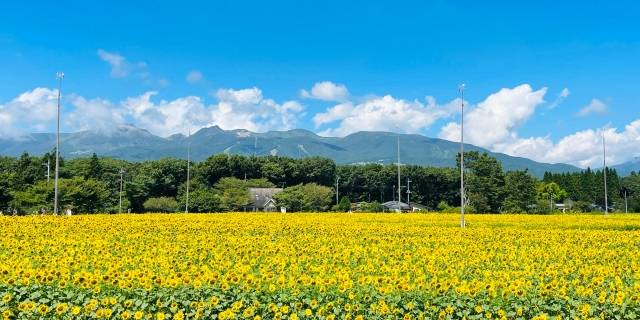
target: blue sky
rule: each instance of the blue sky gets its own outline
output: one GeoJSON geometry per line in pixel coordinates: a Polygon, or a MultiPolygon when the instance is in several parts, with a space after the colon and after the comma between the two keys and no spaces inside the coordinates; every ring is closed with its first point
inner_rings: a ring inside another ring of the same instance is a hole
{"type": "Polygon", "coordinates": [[[303,128],[326,135],[343,135],[359,130],[385,130],[417,133],[457,140],[458,83],[466,82],[465,100],[469,103],[469,142],[494,150],[542,161],[597,166],[599,137],[604,133],[611,142],[611,162],[621,162],[639,155],[638,75],[640,71],[640,4],[633,1],[598,2],[518,1],[400,1],[394,2],[372,1],[277,2],[239,1],[214,2],[112,1],[107,2],[69,1],[63,3],[26,1],[1,4],[0,17],[0,136],[11,136],[36,131],[51,131],[54,124],[49,111],[55,96],[55,71],[64,70],[64,131],[112,127],[114,122],[131,123],[163,136],[215,123],[226,129],[243,128],[257,131],[303,128]]]}

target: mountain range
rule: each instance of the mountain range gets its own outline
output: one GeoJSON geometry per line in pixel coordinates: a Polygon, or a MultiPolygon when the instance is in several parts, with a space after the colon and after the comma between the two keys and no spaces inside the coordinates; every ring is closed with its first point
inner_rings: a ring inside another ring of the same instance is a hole
{"type": "MultiPolygon", "coordinates": [[[[339,164],[352,164],[375,163],[389,164],[397,162],[397,140],[399,136],[401,163],[433,166],[438,167],[451,167],[456,165],[456,157],[460,147],[458,143],[436,138],[431,138],[416,134],[400,134],[385,132],[357,132],[344,137],[323,137],[302,129],[256,133],[245,130],[224,130],[216,126],[203,128],[188,137],[181,134],[174,135],[164,138],[153,134],[146,130],[129,125],[121,125],[107,132],[92,130],[61,134],[60,149],[63,156],[70,158],[88,156],[94,153],[99,155],[134,161],[152,160],[167,157],[186,158],[188,145],[190,145],[191,159],[199,161],[218,153],[264,156],[269,155],[285,156],[295,158],[318,156],[330,158],[339,164]]],[[[55,133],[33,133],[17,139],[0,139],[0,155],[17,156],[24,152],[37,155],[51,151],[55,143],[55,133]]],[[[570,172],[581,170],[573,165],[540,163],[526,158],[516,157],[494,152],[475,146],[466,144],[465,151],[475,151],[486,152],[500,160],[506,170],[527,169],[538,178],[546,172],[570,172]]],[[[626,173],[640,169],[640,158],[619,166],[626,173]]]]}

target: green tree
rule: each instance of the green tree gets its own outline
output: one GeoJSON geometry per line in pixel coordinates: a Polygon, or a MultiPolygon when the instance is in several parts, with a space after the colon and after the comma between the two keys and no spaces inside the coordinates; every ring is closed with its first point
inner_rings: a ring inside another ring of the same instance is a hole
{"type": "Polygon", "coordinates": [[[96,154],[97,153],[93,153],[92,156],[89,161],[88,166],[87,178],[96,179],[101,179],[102,177],[103,169],[99,159],[96,154]]]}
{"type": "Polygon", "coordinates": [[[504,198],[504,189],[505,179],[500,162],[486,153],[472,152],[465,153],[465,166],[469,171],[466,180],[466,191],[468,200],[476,213],[480,213],[499,212],[504,198]]]}
{"type": "Polygon", "coordinates": [[[541,206],[545,203],[549,204],[545,207],[552,211],[554,210],[552,203],[562,202],[567,198],[568,194],[565,190],[561,188],[558,184],[554,182],[549,182],[547,183],[543,182],[539,182],[536,188],[537,197],[539,205],[537,206],[541,206]]]}
{"type": "Polygon", "coordinates": [[[308,184],[301,184],[286,188],[281,192],[276,194],[274,197],[279,206],[283,206],[287,208],[287,210],[292,212],[305,211],[317,212],[322,211],[327,211],[331,205],[333,195],[333,191],[331,188],[319,185],[315,183],[310,183],[308,184]]]}
{"type": "MultiPolygon", "coordinates": [[[[103,182],[90,179],[85,180],[81,177],[74,177],[70,179],[59,179],[59,206],[61,210],[70,209],[76,213],[97,213],[105,210],[107,203],[108,192],[103,182]]],[[[22,212],[39,212],[42,208],[48,212],[53,212],[54,185],[53,182],[40,181],[23,191],[15,191],[14,198],[11,203],[13,207],[17,208],[22,212]]]]}
{"type": "Polygon", "coordinates": [[[342,197],[335,211],[343,212],[347,212],[351,210],[351,203],[348,197],[342,197]]]}
{"type": "Polygon", "coordinates": [[[199,212],[208,213],[221,211],[222,208],[221,203],[221,198],[216,193],[214,189],[210,188],[201,188],[191,191],[189,197],[189,212],[199,212]]]}
{"type": "Polygon", "coordinates": [[[231,177],[221,178],[215,185],[214,188],[219,196],[220,198],[220,208],[225,211],[241,211],[249,205],[250,201],[250,197],[247,183],[243,180],[231,177]]]}
{"type": "Polygon", "coordinates": [[[505,212],[518,213],[530,212],[532,210],[532,206],[536,204],[536,179],[526,171],[509,171],[505,176],[505,198],[502,210],[505,212]]]}
{"type": "Polygon", "coordinates": [[[169,213],[176,212],[178,209],[178,204],[176,200],[172,198],[168,197],[156,197],[154,198],[150,198],[145,201],[143,205],[144,209],[148,212],[169,213]]]}

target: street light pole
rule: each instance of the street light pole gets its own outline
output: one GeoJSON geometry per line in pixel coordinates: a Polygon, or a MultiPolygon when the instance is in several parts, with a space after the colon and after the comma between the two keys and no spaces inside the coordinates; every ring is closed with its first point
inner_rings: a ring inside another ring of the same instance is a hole
{"type": "Polygon", "coordinates": [[[398,190],[397,188],[398,196],[398,204],[397,202],[398,207],[398,211],[401,211],[400,203],[401,201],[401,189],[400,164],[400,135],[398,132],[397,141],[397,170],[398,190]]]}
{"type": "Polygon", "coordinates": [[[627,196],[627,191],[625,188],[624,192],[625,204],[625,214],[628,214],[627,196]]]}
{"type": "Polygon", "coordinates": [[[410,193],[411,195],[410,186],[411,181],[408,177],[407,180],[407,192],[406,190],[407,196],[407,203],[410,207],[410,193]]]}
{"type": "Polygon", "coordinates": [[[336,176],[336,205],[340,204],[339,203],[339,181],[340,177],[338,176],[336,176]]]}
{"type": "Polygon", "coordinates": [[[46,175],[47,179],[47,183],[51,182],[50,181],[50,159],[47,159],[47,163],[46,165],[47,169],[47,173],[46,175]]]}
{"type": "Polygon", "coordinates": [[[57,72],[56,77],[59,81],[58,93],[57,102],[57,119],[56,142],[55,176],[54,187],[54,215],[58,215],[58,196],[59,188],[58,190],[59,168],[59,161],[60,127],[60,111],[61,93],[62,83],[64,76],[64,72],[57,72]]]}
{"type": "Polygon", "coordinates": [[[607,184],[607,177],[606,156],[606,145],[604,131],[602,133],[603,159],[603,165],[604,189],[605,209],[605,214],[608,214],[608,205],[607,184]]]}
{"type": "Polygon", "coordinates": [[[460,224],[462,228],[465,228],[466,222],[465,224],[465,219],[464,215],[465,211],[465,207],[464,180],[464,94],[465,84],[460,84],[459,89],[461,96],[461,120],[460,125],[461,129],[460,144],[460,174],[461,182],[460,187],[461,219],[460,224]]]}
{"type": "Polygon", "coordinates": [[[120,183],[119,200],[119,213],[122,214],[122,202],[123,184],[123,176],[124,170],[122,167],[120,170],[120,183]]]}
{"type": "MultiPolygon", "coordinates": [[[[188,213],[189,205],[189,198],[190,178],[190,135],[191,131],[189,128],[189,132],[187,144],[187,175],[186,192],[185,213],[188,213]]],[[[246,173],[245,175],[245,181],[246,179],[246,173]]]]}

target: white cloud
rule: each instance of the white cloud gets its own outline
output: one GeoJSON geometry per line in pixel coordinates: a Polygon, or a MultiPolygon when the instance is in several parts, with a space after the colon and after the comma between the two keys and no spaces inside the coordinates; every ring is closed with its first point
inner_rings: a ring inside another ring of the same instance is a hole
{"type": "Polygon", "coordinates": [[[43,124],[56,118],[57,110],[57,90],[39,87],[21,94],[4,105],[0,105],[0,124],[2,124],[0,131],[0,136],[5,137],[16,137],[22,134],[34,131],[41,131],[43,124]]]}
{"type": "MultiPolygon", "coordinates": [[[[504,88],[488,97],[465,114],[465,142],[492,149],[497,145],[517,139],[516,129],[532,116],[536,108],[544,102],[543,98],[548,88],[544,88],[534,91],[528,83],[511,89],[504,88]]],[[[460,141],[460,125],[456,122],[450,122],[441,129],[439,137],[453,141],[460,141]]]]}
{"type": "Polygon", "coordinates": [[[97,53],[100,58],[101,59],[106,62],[111,66],[111,76],[115,78],[120,78],[128,76],[130,71],[130,65],[126,58],[119,54],[120,53],[109,52],[102,49],[98,49],[97,53]]]}
{"type": "Polygon", "coordinates": [[[211,121],[208,125],[218,125],[224,129],[246,129],[252,131],[262,132],[270,130],[286,130],[295,128],[304,109],[302,105],[295,101],[289,101],[279,104],[272,100],[263,98],[261,90],[255,87],[253,88],[239,90],[229,89],[221,89],[217,91],[216,95],[219,101],[216,105],[211,106],[211,121]]]}
{"type": "Polygon", "coordinates": [[[334,121],[343,119],[351,115],[353,112],[354,107],[352,103],[348,102],[349,103],[344,103],[336,105],[328,109],[323,113],[318,113],[312,118],[316,128],[324,124],[334,122],[334,121]]]}
{"type": "Polygon", "coordinates": [[[569,89],[568,88],[564,88],[556,98],[548,107],[550,109],[554,109],[560,105],[565,99],[569,97],[570,93],[569,89]]]}
{"type": "MultiPolygon", "coordinates": [[[[465,141],[494,151],[527,158],[542,162],[555,163],[568,163],[581,167],[597,167],[602,165],[602,137],[603,131],[607,141],[608,156],[607,160],[609,164],[621,163],[634,157],[640,155],[640,119],[629,123],[622,132],[614,128],[596,130],[592,129],[579,131],[564,137],[555,142],[548,136],[530,137],[523,138],[518,135],[517,129],[532,116],[536,108],[544,102],[545,88],[535,91],[528,85],[522,85],[512,89],[503,89],[491,95],[476,107],[471,109],[465,116],[465,141]]],[[[454,141],[459,141],[460,125],[454,121],[444,125],[440,132],[440,137],[454,141]]],[[[607,108],[595,98],[590,105],[590,112],[597,112],[607,108]]],[[[567,92],[560,95],[567,96],[567,92]]]]}
{"type": "Polygon", "coordinates": [[[625,126],[624,130],[619,130],[615,128],[597,129],[590,129],[579,131],[564,137],[554,144],[548,137],[528,138],[518,142],[522,144],[532,141],[537,142],[536,146],[519,149],[515,148],[507,149],[504,153],[527,157],[539,161],[554,163],[569,163],[581,167],[601,167],[603,163],[602,154],[602,136],[605,136],[607,148],[607,164],[611,165],[624,162],[640,154],[640,118],[625,126]]]}
{"type": "Polygon", "coordinates": [[[126,110],[122,106],[113,105],[110,101],[99,98],[89,99],[76,95],[71,95],[70,101],[75,110],[63,116],[65,125],[69,128],[74,128],[74,131],[85,130],[89,130],[109,132],[117,128],[117,125],[125,123],[126,110]]]}
{"type": "Polygon", "coordinates": [[[314,84],[310,91],[304,90],[299,91],[302,98],[306,98],[322,100],[327,101],[336,101],[341,102],[346,100],[349,94],[348,90],[345,85],[340,84],[336,84],[330,81],[322,81],[314,84]]]}
{"type": "Polygon", "coordinates": [[[340,121],[337,127],[324,130],[320,134],[327,136],[341,136],[360,131],[398,131],[408,133],[417,133],[433,124],[437,120],[449,116],[455,112],[455,106],[460,104],[458,99],[443,105],[438,105],[432,97],[427,97],[427,104],[417,101],[407,101],[387,95],[383,97],[372,97],[356,105],[352,105],[348,103],[335,106],[323,113],[315,114],[314,123],[318,126],[336,121],[340,121]]]}
{"type": "Polygon", "coordinates": [[[139,96],[126,99],[122,104],[134,120],[134,125],[148,130],[152,133],[162,136],[167,136],[178,133],[186,134],[190,128],[194,129],[199,128],[206,124],[210,120],[208,110],[200,97],[192,96],[181,97],[170,101],[162,100],[156,103],[151,100],[158,92],[150,91],[139,96]]]}
{"type": "Polygon", "coordinates": [[[203,77],[203,75],[200,71],[196,70],[191,70],[186,76],[186,81],[191,84],[194,84],[199,82],[202,81],[203,77]]]}
{"type": "Polygon", "coordinates": [[[591,114],[598,113],[598,114],[603,113],[607,110],[607,105],[598,99],[593,98],[589,104],[581,109],[578,114],[579,116],[583,117],[587,116],[591,114]]]}

